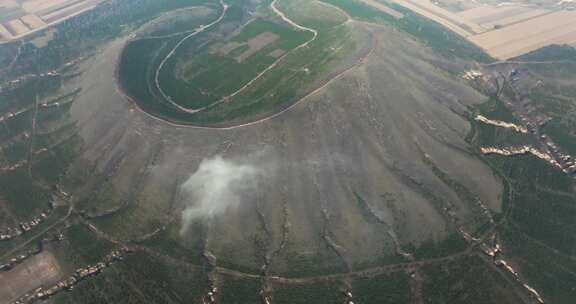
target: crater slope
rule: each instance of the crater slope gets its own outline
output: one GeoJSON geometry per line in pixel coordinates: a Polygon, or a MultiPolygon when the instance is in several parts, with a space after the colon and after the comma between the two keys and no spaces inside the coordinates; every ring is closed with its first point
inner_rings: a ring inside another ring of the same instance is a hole
{"type": "MultiPolygon", "coordinates": [[[[84,74],[82,87],[94,87],[78,98],[71,110],[78,120],[87,147],[84,157],[103,169],[119,155],[129,155],[114,173],[109,182],[121,193],[131,189],[140,189],[134,206],[111,218],[95,221],[95,225],[120,239],[135,239],[167,224],[174,233],[169,237],[178,239],[180,221],[167,222],[166,214],[172,207],[167,204],[176,184],[180,183],[197,170],[202,161],[217,156],[237,162],[247,161],[267,172],[254,179],[255,189],[242,197],[239,205],[189,230],[189,239],[178,241],[183,246],[197,246],[215,257],[216,264],[256,272],[264,266],[277,275],[302,275],[307,272],[326,273],[360,270],[385,260],[393,261],[405,258],[402,253],[418,254],[420,248],[438,247],[437,253],[454,253],[466,246],[465,235],[475,236],[491,217],[483,212],[483,207],[496,214],[501,211],[502,184],[474,154],[464,140],[469,128],[468,122],[460,115],[466,107],[483,101],[484,97],[455,78],[440,72],[432,63],[437,57],[417,42],[388,27],[352,22],[348,26],[357,39],[372,39],[373,49],[362,64],[348,71],[321,88],[281,115],[258,123],[223,130],[180,127],[152,118],[114,92],[112,79],[91,86],[92,75],[113,73],[115,59],[123,46],[120,40],[103,53],[84,74]],[[105,90],[112,98],[96,99],[105,90]],[[143,178],[141,168],[148,168],[148,174],[143,178]]],[[[177,199],[175,211],[182,207],[177,199]]]]}

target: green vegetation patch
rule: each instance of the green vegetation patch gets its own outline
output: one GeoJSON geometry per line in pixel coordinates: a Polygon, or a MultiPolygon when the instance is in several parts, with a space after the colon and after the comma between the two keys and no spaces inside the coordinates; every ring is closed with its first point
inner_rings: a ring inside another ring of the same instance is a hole
{"type": "MultiPolygon", "coordinates": [[[[159,75],[162,92],[155,85],[155,74],[163,59],[184,36],[159,39],[136,40],[130,43],[123,52],[119,68],[119,80],[125,91],[148,113],[177,123],[212,126],[228,126],[268,116],[285,108],[300,98],[321,78],[330,76],[330,69],[335,67],[337,62],[355,50],[356,45],[349,27],[341,25],[345,20],[340,12],[335,8],[305,1],[299,2],[302,7],[294,11],[290,10],[286,14],[300,22],[298,13],[307,12],[306,8],[315,9],[317,23],[311,22],[319,29],[317,38],[305,48],[294,49],[313,38],[311,32],[298,29],[281,20],[269,7],[268,2],[254,8],[261,15],[252,21],[245,11],[255,5],[242,1],[232,3],[223,21],[226,27],[215,26],[185,41],[176,51],[175,56],[166,62],[159,75]],[[187,113],[179,110],[163,97],[163,91],[178,104],[191,108],[209,107],[198,113],[187,113]],[[238,34],[232,35],[232,27],[242,28],[238,34]],[[222,98],[237,92],[239,93],[229,98],[222,98]],[[257,78],[263,71],[267,72],[257,78]],[[223,41],[222,37],[230,37],[223,41]],[[247,84],[251,84],[240,91],[247,84]]],[[[284,1],[280,1],[278,5],[282,7],[284,1]]]]}
{"type": "Polygon", "coordinates": [[[576,63],[576,48],[572,47],[568,45],[550,45],[515,58],[511,59],[511,61],[532,61],[536,62],[541,61],[562,61],[560,60],[575,61],[576,63]]]}
{"type": "Polygon", "coordinates": [[[476,256],[471,256],[467,257],[459,258],[446,263],[429,265],[423,268],[422,274],[424,278],[423,294],[426,299],[426,303],[431,304],[460,303],[475,304],[509,304],[522,303],[522,299],[518,298],[511,287],[498,272],[489,267],[489,263],[476,256]]]}
{"type": "Polygon", "coordinates": [[[414,257],[419,260],[424,259],[436,258],[448,256],[452,254],[458,253],[464,251],[467,245],[466,241],[458,234],[452,233],[445,239],[441,241],[428,240],[417,245],[411,244],[407,246],[407,251],[413,253],[414,257]]]}
{"type": "Polygon", "coordinates": [[[195,30],[200,25],[209,20],[213,20],[219,16],[221,8],[218,1],[209,2],[207,1],[196,1],[197,5],[181,8],[171,11],[165,12],[155,19],[146,24],[138,30],[138,38],[152,38],[172,35],[176,35],[179,33],[189,33],[195,30]]]}
{"type": "Polygon", "coordinates": [[[261,299],[259,295],[261,288],[261,284],[260,280],[251,278],[244,278],[224,277],[222,276],[220,281],[219,292],[219,297],[220,303],[233,304],[249,304],[260,303],[261,299]]]}
{"type": "Polygon", "coordinates": [[[328,31],[320,32],[316,40],[306,48],[300,49],[283,60],[282,64],[269,71],[264,77],[230,101],[215,106],[193,116],[198,123],[212,125],[228,125],[269,115],[288,106],[306,94],[305,89],[310,88],[310,84],[322,77],[329,77],[332,65],[354,50],[356,45],[347,27],[337,27],[328,31]]]}
{"type": "Polygon", "coordinates": [[[401,272],[388,275],[381,275],[373,277],[355,279],[352,283],[352,290],[354,301],[358,303],[369,304],[391,304],[410,303],[411,295],[409,282],[410,278],[405,272],[401,272]]]}
{"type": "Polygon", "coordinates": [[[557,121],[552,121],[545,126],[544,131],[548,136],[564,150],[571,155],[576,155],[576,129],[567,129],[567,125],[557,121]]]}
{"type": "MultiPolygon", "coordinates": [[[[94,51],[100,44],[132,31],[136,27],[166,12],[197,5],[215,4],[213,0],[174,0],[168,1],[146,0],[139,0],[135,1],[105,1],[93,9],[83,13],[81,17],[71,18],[53,27],[59,33],[43,47],[39,49],[30,43],[23,45],[19,58],[11,71],[11,77],[33,73],[41,73],[62,67],[65,63],[94,51]]],[[[3,44],[0,49],[4,48],[3,44]]]]}
{"type": "Polygon", "coordinates": [[[47,146],[47,149],[50,149],[50,153],[45,153],[40,156],[37,156],[34,164],[32,167],[32,173],[35,178],[40,180],[47,184],[57,184],[66,173],[66,171],[76,157],[80,152],[83,146],[83,140],[78,134],[74,134],[60,141],[53,145],[47,146]]]}
{"type": "Polygon", "coordinates": [[[280,0],[275,4],[280,10],[286,14],[297,23],[306,27],[312,28],[321,32],[344,24],[347,20],[347,18],[343,12],[337,9],[332,8],[325,4],[327,3],[320,1],[298,0],[280,0]]]}
{"type": "Polygon", "coordinates": [[[301,249],[302,247],[298,246],[288,239],[285,248],[274,258],[273,262],[270,266],[271,275],[280,275],[286,277],[309,277],[325,275],[337,273],[343,273],[347,271],[347,267],[344,263],[342,259],[327,243],[327,242],[319,237],[313,242],[307,245],[310,251],[304,253],[301,249]]]}
{"type": "Polygon", "coordinates": [[[340,282],[326,281],[328,282],[312,283],[297,285],[286,285],[276,284],[272,285],[272,299],[273,303],[282,304],[307,304],[311,303],[332,304],[341,304],[345,298],[340,282]]]}
{"type": "Polygon", "coordinates": [[[365,4],[357,0],[321,0],[339,7],[355,18],[364,21],[389,24],[411,35],[421,41],[435,50],[440,54],[449,57],[454,57],[474,60],[480,62],[487,63],[495,60],[485,53],[479,48],[438,23],[421,16],[399,5],[382,2],[380,4],[387,5],[405,16],[398,19],[365,4]]]}
{"type": "MultiPolygon", "coordinates": [[[[508,196],[509,218],[515,222],[525,233],[537,238],[563,252],[572,252],[576,249],[575,243],[576,227],[573,223],[576,216],[576,194],[574,190],[574,180],[559,169],[536,157],[528,155],[509,157],[493,155],[485,158],[496,171],[503,176],[513,194],[508,196]]],[[[483,135],[485,128],[481,127],[477,129],[480,135],[475,138],[483,139],[482,144],[497,146],[507,146],[507,142],[498,140],[498,137],[487,137],[483,135]],[[492,142],[486,140],[492,138],[492,142]]]]}
{"type": "Polygon", "coordinates": [[[576,297],[576,290],[572,287],[576,286],[576,260],[573,253],[569,256],[560,253],[545,244],[526,235],[512,227],[503,230],[502,236],[506,256],[519,264],[519,271],[544,298],[551,303],[567,304],[572,303],[576,297]]]}
{"type": "MultiPolygon", "coordinates": [[[[529,145],[535,145],[536,141],[533,135],[520,133],[510,129],[495,126],[474,121],[472,131],[468,139],[473,141],[475,145],[482,147],[490,146],[503,147],[507,147],[529,145]]],[[[489,119],[520,125],[520,122],[516,119],[511,111],[504,105],[502,101],[496,98],[490,98],[488,101],[478,106],[476,110],[479,114],[489,119]]]]}
{"type": "Polygon", "coordinates": [[[192,226],[190,230],[195,232],[182,237],[179,232],[179,227],[174,224],[170,225],[164,230],[160,232],[153,237],[140,242],[138,242],[164,255],[170,256],[189,263],[197,265],[202,265],[204,261],[203,254],[203,249],[206,232],[203,225],[197,223],[192,226]]]}
{"type": "Polygon", "coordinates": [[[351,16],[356,19],[367,21],[386,22],[392,22],[396,19],[392,16],[384,13],[368,5],[364,4],[357,0],[321,0],[321,1],[338,7],[347,12],[351,16]]]}
{"type": "Polygon", "coordinates": [[[66,253],[68,262],[69,262],[76,267],[81,267],[87,264],[97,263],[114,249],[114,244],[104,240],[98,239],[94,233],[84,225],[76,224],[66,230],[64,236],[65,236],[67,248],[66,253]]]}
{"type": "Polygon", "coordinates": [[[14,164],[19,161],[25,160],[28,154],[29,140],[23,140],[14,141],[11,145],[7,146],[2,149],[2,154],[5,160],[10,163],[14,164]]]}
{"type": "Polygon", "coordinates": [[[511,110],[510,110],[504,105],[502,101],[496,98],[490,98],[489,100],[477,106],[478,110],[480,114],[490,119],[503,121],[511,123],[520,123],[514,116],[511,110]]]}
{"type": "Polygon", "coordinates": [[[98,275],[83,281],[75,287],[74,291],[61,293],[54,298],[54,303],[84,303],[88,304],[105,303],[133,303],[143,304],[164,303],[168,304],[189,303],[201,303],[201,299],[207,288],[206,275],[196,268],[188,266],[184,263],[164,261],[141,252],[136,252],[127,255],[125,259],[111,266],[98,275]]]}
{"type": "Polygon", "coordinates": [[[233,93],[249,82],[267,68],[279,59],[270,55],[276,50],[288,52],[310,39],[312,35],[308,32],[298,31],[285,25],[260,19],[249,23],[237,36],[224,42],[210,44],[198,52],[189,57],[191,50],[196,42],[192,39],[189,44],[184,43],[161,72],[160,85],[164,91],[172,100],[181,105],[190,108],[198,108],[209,105],[233,93]]]}
{"type": "MultiPolygon", "coordinates": [[[[498,235],[502,237],[504,257],[519,272],[522,279],[541,294],[546,302],[555,303],[571,303],[575,297],[573,286],[576,279],[574,272],[576,265],[576,227],[574,219],[576,219],[576,191],[574,180],[559,169],[542,160],[530,155],[509,157],[492,155],[483,158],[503,179],[509,192],[504,198],[506,211],[497,230],[498,235]]],[[[472,121],[473,129],[477,133],[471,143],[478,145],[478,139],[482,139],[481,144],[500,146],[507,146],[507,139],[496,136],[485,136],[486,130],[479,122],[472,121]]],[[[489,103],[479,108],[496,108],[489,103]]]]}
{"type": "Polygon", "coordinates": [[[28,172],[27,167],[24,166],[12,171],[9,171],[0,175],[0,194],[4,199],[12,212],[21,220],[30,220],[31,215],[37,214],[48,206],[50,199],[50,192],[37,184],[29,175],[28,172]]]}

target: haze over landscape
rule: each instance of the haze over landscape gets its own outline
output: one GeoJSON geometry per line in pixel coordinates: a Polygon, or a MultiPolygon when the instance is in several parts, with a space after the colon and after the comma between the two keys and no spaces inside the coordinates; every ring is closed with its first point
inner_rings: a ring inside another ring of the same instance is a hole
{"type": "Polygon", "coordinates": [[[217,303],[474,304],[573,304],[576,298],[576,1],[547,0],[170,0],[0,0],[0,303],[217,303]]]}

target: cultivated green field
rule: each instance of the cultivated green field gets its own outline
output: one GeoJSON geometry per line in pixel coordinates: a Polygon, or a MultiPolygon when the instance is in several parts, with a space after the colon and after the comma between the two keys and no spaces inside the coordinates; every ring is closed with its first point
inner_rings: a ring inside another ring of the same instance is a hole
{"type": "Polygon", "coordinates": [[[294,30],[287,25],[261,19],[257,19],[251,22],[238,34],[227,40],[210,43],[198,50],[193,40],[182,45],[173,58],[160,73],[160,86],[173,101],[187,108],[200,108],[216,102],[238,90],[279,59],[273,56],[275,51],[280,52],[281,56],[312,38],[312,33],[294,30]]]}
{"type": "MultiPolygon", "coordinates": [[[[274,12],[267,1],[254,8],[261,17],[247,17],[246,9],[251,6],[245,3],[232,3],[222,22],[235,25],[240,31],[234,31],[217,25],[196,36],[190,38],[182,43],[159,71],[158,87],[155,80],[158,67],[173,48],[184,38],[185,34],[155,39],[136,39],[127,45],[122,55],[119,70],[119,81],[124,89],[143,109],[152,114],[178,123],[195,125],[226,126],[255,120],[275,113],[295,102],[311,88],[310,84],[328,76],[328,67],[353,51],[355,47],[350,28],[343,25],[347,18],[333,8],[305,1],[278,2],[277,6],[298,23],[318,32],[316,38],[311,31],[297,28],[284,21],[274,12]],[[176,108],[170,101],[186,108],[203,110],[197,113],[187,113],[176,108]],[[310,41],[306,48],[299,47],[310,41]]],[[[217,13],[200,18],[199,24],[209,23],[217,13]]]]}
{"type": "Polygon", "coordinates": [[[404,15],[404,18],[397,19],[357,0],[322,0],[322,1],[339,7],[355,18],[370,22],[382,23],[391,25],[411,35],[436,51],[443,56],[468,59],[486,63],[494,60],[479,48],[464,39],[441,25],[431,20],[425,18],[397,4],[392,4],[383,1],[382,4],[387,5],[404,15]]]}

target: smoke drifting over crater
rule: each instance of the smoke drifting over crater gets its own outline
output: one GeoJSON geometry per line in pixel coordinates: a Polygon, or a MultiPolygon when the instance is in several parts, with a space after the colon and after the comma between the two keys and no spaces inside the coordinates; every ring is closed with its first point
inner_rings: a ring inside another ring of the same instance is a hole
{"type": "Polygon", "coordinates": [[[185,198],[184,202],[185,208],[182,214],[182,219],[181,234],[186,233],[192,223],[197,220],[204,219],[209,219],[223,213],[230,208],[235,208],[241,205],[244,196],[249,193],[253,193],[256,189],[259,178],[268,173],[270,168],[265,168],[265,162],[256,166],[256,161],[247,159],[238,160],[225,159],[219,155],[212,158],[203,160],[196,172],[191,175],[181,186],[185,198]]]}

